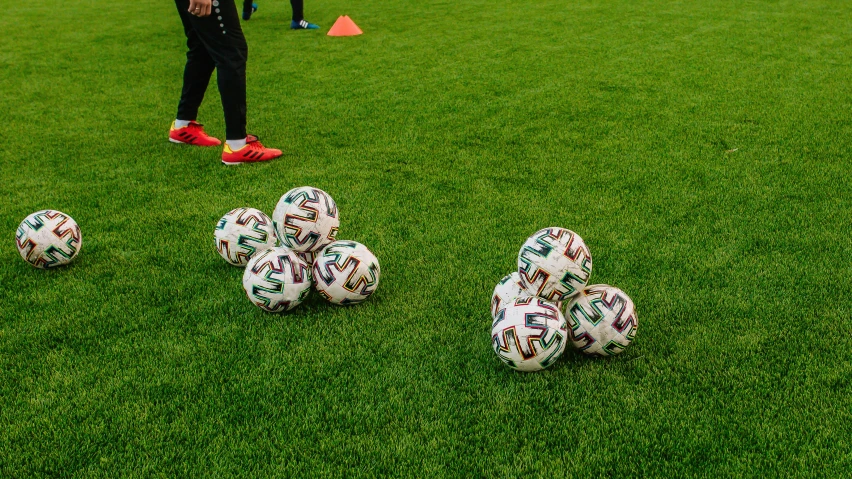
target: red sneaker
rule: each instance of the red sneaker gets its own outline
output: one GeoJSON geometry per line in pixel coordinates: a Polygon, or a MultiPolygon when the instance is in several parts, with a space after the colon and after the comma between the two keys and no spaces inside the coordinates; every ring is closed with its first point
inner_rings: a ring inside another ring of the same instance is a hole
{"type": "Polygon", "coordinates": [[[236,165],[244,163],[262,162],[271,160],[279,157],[283,154],[280,150],[271,148],[266,148],[262,145],[257,137],[253,135],[249,135],[246,140],[247,142],[245,146],[237,150],[232,150],[226,142],[222,156],[222,162],[226,165],[236,165]]]}
{"type": "Polygon", "coordinates": [[[201,146],[216,146],[221,145],[221,141],[214,137],[207,135],[202,125],[193,120],[185,127],[176,129],[173,121],[169,134],[169,141],[174,143],[201,146]]]}

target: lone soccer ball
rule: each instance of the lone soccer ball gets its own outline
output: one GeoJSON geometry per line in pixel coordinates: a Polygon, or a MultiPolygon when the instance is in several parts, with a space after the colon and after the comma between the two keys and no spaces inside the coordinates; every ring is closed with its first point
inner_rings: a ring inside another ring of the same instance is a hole
{"type": "Polygon", "coordinates": [[[76,222],[69,216],[61,212],[53,210],[42,210],[27,216],[20,224],[16,232],[16,242],[18,251],[23,259],[37,268],[47,269],[70,263],[80,251],[82,244],[82,238],[80,229],[76,222]]]}
{"type": "Polygon", "coordinates": [[[630,345],[636,334],[638,327],[638,320],[632,300],[620,289],[604,284],[588,286],[565,306],[565,314],[571,340],[575,347],[585,354],[604,357],[619,354],[630,345]]]}
{"type": "Polygon", "coordinates": [[[374,254],[362,244],[354,241],[337,241],[324,248],[317,256],[313,264],[313,275],[316,288],[319,294],[334,304],[349,305],[363,302],[375,292],[379,285],[380,273],[380,265],[374,254]]]}
{"type": "Polygon", "coordinates": [[[492,317],[496,322],[497,314],[502,308],[511,303],[516,299],[532,296],[525,288],[521,281],[519,274],[516,271],[502,278],[500,282],[496,285],[492,295],[491,304],[491,311],[492,317]]]}
{"type": "Polygon", "coordinates": [[[500,310],[492,327],[492,344],[495,352],[501,360],[509,366],[519,371],[531,372],[544,369],[552,365],[564,351],[568,338],[565,319],[557,307],[553,304],[536,297],[527,297],[517,299],[500,310]]]}
{"type": "Polygon", "coordinates": [[[317,188],[309,187],[299,187],[289,191],[281,197],[273,213],[272,219],[276,233],[282,244],[297,252],[318,251],[334,241],[337,235],[339,226],[339,217],[337,205],[327,193],[317,188]]]}
{"type": "Polygon", "coordinates": [[[277,241],[271,219],[261,211],[253,208],[242,207],[232,210],[220,219],[214,230],[216,248],[221,257],[234,266],[245,266],[251,258],[257,251],[266,249],[275,246],[277,241]]]}
{"type": "Polygon", "coordinates": [[[522,282],[530,292],[544,299],[555,302],[562,301],[576,294],[587,285],[592,269],[592,258],[588,248],[580,236],[572,231],[563,228],[553,227],[540,230],[528,238],[519,252],[518,261],[519,274],[522,282]]]}
{"type": "Polygon", "coordinates": [[[261,251],[247,263],[243,278],[243,287],[249,299],[257,306],[269,312],[276,313],[291,310],[307,298],[311,288],[311,269],[289,249],[281,247],[276,247],[261,251]]]}

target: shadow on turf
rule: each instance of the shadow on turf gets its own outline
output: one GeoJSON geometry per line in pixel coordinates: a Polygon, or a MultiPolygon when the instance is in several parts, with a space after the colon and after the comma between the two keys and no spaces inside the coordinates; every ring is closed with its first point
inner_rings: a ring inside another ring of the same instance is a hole
{"type": "Polygon", "coordinates": [[[571,374],[576,373],[588,368],[595,368],[603,366],[608,367],[619,367],[623,372],[627,373],[640,363],[635,360],[641,360],[645,356],[640,352],[636,351],[629,355],[625,354],[607,358],[603,358],[588,356],[569,346],[555,364],[544,370],[533,373],[521,372],[508,367],[501,361],[495,357],[494,364],[494,372],[521,377],[533,377],[541,375],[557,374],[561,377],[561,371],[566,370],[571,374]]]}
{"type": "MultiPolygon", "coordinates": [[[[45,269],[36,267],[25,261],[15,261],[17,269],[11,272],[16,279],[26,279],[33,278],[38,280],[42,280],[44,275],[51,275],[48,277],[62,277],[66,275],[72,274],[81,268],[93,266],[87,262],[85,257],[76,256],[70,263],[45,269]]],[[[16,255],[19,260],[20,255],[16,255]]]]}

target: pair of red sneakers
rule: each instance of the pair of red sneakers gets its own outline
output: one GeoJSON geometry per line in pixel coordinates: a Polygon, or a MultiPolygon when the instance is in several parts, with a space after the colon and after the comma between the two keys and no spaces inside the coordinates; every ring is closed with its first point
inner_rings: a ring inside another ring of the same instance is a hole
{"type": "MultiPolygon", "coordinates": [[[[236,165],[244,163],[250,163],[268,161],[279,157],[283,154],[279,149],[267,148],[262,145],[256,136],[250,135],[246,138],[246,144],[241,148],[233,151],[226,142],[222,155],[222,162],[226,165],[236,165]]],[[[181,128],[176,128],[173,122],[169,135],[169,142],[199,146],[218,146],[222,144],[220,140],[207,134],[204,130],[202,125],[194,121],[190,121],[189,125],[181,128]]]]}

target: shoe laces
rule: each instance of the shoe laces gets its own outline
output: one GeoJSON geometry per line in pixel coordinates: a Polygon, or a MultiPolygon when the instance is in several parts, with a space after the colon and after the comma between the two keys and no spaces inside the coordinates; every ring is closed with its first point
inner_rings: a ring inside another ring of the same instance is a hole
{"type": "Polygon", "coordinates": [[[206,134],[203,129],[203,124],[198,123],[194,121],[191,121],[187,127],[185,127],[193,131],[197,131],[206,134]]]}
{"type": "Polygon", "coordinates": [[[265,149],[263,145],[260,142],[258,137],[254,135],[248,135],[246,139],[246,143],[251,149],[260,151],[265,149]]]}

